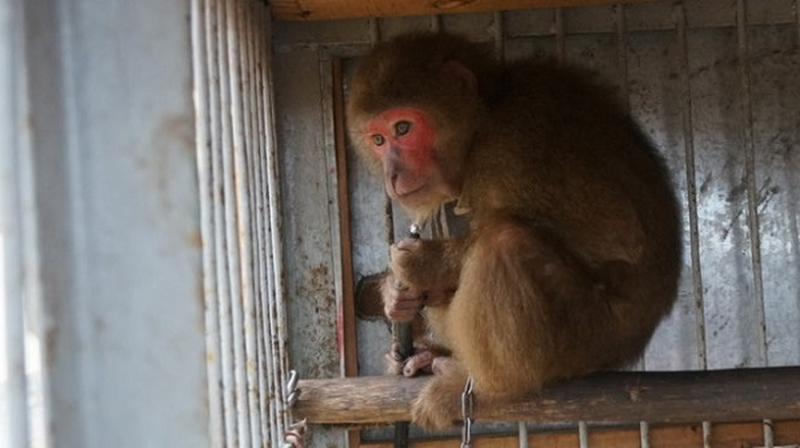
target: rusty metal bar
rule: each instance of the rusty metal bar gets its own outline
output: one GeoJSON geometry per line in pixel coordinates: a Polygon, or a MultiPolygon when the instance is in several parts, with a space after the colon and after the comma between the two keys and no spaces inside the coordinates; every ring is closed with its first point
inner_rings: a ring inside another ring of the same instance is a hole
{"type": "MultiPolygon", "coordinates": [[[[675,3],[674,14],[677,35],[679,56],[678,64],[681,86],[681,104],[686,176],[686,192],[688,204],[689,222],[690,253],[692,272],[692,287],[695,309],[695,341],[697,345],[697,359],[698,369],[707,370],[707,353],[704,296],[699,246],[698,206],[697,195],[696,164],[695,158],[691,84],[689,72],[689,63],[686,13],[683,1],[679,1],[675,3]]],[[[702,425],[703,443],[704,448],[710,448],[712,426],[710,421],[703,421],[702,425]]]]}
{"type": "Polygon", "coordinates": [[[198,148],[197,159],[199,183],[201,226],[201,237],[203,241],[203,277],[208,385],[209,393],[209,427],[211,442],[213,446],[222,446],[224,438],[223,409],[221,391],[219,387],[221,380],[221,367],[218,361],[221,349],[218,308],[219,300],[217,293],[217,258],[215,257],[214,212],[215,207],[213,181],[212,154],[217,146],[212,138],[212,101],[211,97],[215,92],[214,85],[210,83],[208,62],[212,59],[213,48],[210,30],[213,26],[213,1],[194,0],[191,5],[193,56],[193,74],[197,86],[194,90],[195,109],[197,116],[195,120],[195,129],[198,148]]]}
{"type": "Polygon", "coordinates": [[[758,189],[756,181],[755,162],[755,149],[753,133],[752,97],[747,28],[747,12],[745,0],[737,0],[736,18],[737,22],[738,52],[742,94],[744,121],[744,133],[745,177],[748,207],[748,228],[750,235],[750,246],[753,277],[753,286],[752,297],[758,323],[757,333],[759,353],[761,357],[761,365],[765,366],[769,365],[766,335],[766,324],[765,317],[760,233],[758,211],[758,189]]]}
{"type": "Polygon", "coordinates": [[[262,66],[262,102],[260,106],[264,113],[265,133],[264,137],[265,149],[265,163],[262,168],[266,178],[266,201],[268,205],[269,236],[267,248],[268,254],[270,279],[269,302],[269,336],[267,340],[272,347],[271,370],[273,377],[273,389],[276,414],[273,418],[274,430],[272,434],[273,446],[277,445],[279,439],[291,423],[291,411],[287,399],[287,382],[290,375],[287,341],[288,335],[284,267],[282,258],[283,250],[283,233],[281,221],[282,211],[280,199],[281,195],[279,178],[280,162],[275,133],[274,92],[271,68],[272,54],[271,31],[267,25],[272,23],[269,8],[259,5],[261,19],[258,23],[265,27],[258,41],[262,44],[260,54],[265,60],[262,66]]]}
{"type": "Polygon", "coordinates": [[[287,375],[285,312],[283,298],[279,196],[277,189],[277,153],[274,142],[268,36],[268,10],[258,2],[227,0],[194,0],[191,12],[197,122],[198,175],[201,191],[201,221],[203,246],[211,437],[215,445],[249,446],[278,445],[290,419],[284,400],[287,375]]]}

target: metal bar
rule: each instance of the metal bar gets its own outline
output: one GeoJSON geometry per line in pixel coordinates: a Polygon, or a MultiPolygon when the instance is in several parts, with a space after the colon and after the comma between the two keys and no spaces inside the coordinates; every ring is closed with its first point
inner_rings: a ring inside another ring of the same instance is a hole
{"type": "Polygon", "coordinates": [[[519,421],[518,424],[518,430],[519,448],[529,448],[529,435],[527,426],[525,421],[519,421]]]}
{"type": "Polygon", "coordinates": [[[685,9],[682,0],[675,4],[675,18],[679,53],[680,81],[682,86],[681,97],[681,103],[686,176],[689,223],[690,248],[696,323],[696,342],[698,346],[697,362],[699,368],[705,370],[707,366],[707,352],[705,332],[704,298],[702,273],[699,248],[699,235],[696,167],[694,147],[693,119],[691,85],[689,74],[688,45],[685,9]]]}
{"type": "MultiPolygon", "coordinates": [[[[349,168],[347,162],[347,155],[344,94],[344,78],[341,58],[336,58],[331,61],[332,112],[334,135],[334,144],[336,156],[336,169],[339,212],[339,239],[342,288],[339,316],[341,330],[340,335],[341,339],[343,372],[345,376],[358,376],[358,348],[354,285],[356,281],[353,267],[351,214],[348,188],[349,184],[349,168]]],[[[360,444],[360,433],[356,430],[348,432],[348,441],[350,446],[354,448],[360,444]]]]}
{"type": "Polygon", "coordinates": [[[250,426],[252,446],[263,447],[262,428],[264,417],[261,411],[262,398],[260,393],[264,373],[260,371],[262,357],[259,346],[261,320],[258,303],[261,295],[259,268],[257,261],[258,251],[258,240],[259,214],[256,202],[257,191],[256,168],[256,155],[258,150],[254,136],[254,120],[255,114],[253,98],[252,50],[253,40],[252,16],[249,9],[253,1],[238,1],[237,25],[239,40],[239,59],[241,79],[241,91],[245,157],[246,165],[246,189],[242,192],[245,196],[249,217],[241,226],[246,229],[249,242],[247,253],[250,262],[244,265],[245,271],[251,275],[247,284],[250,292],[249,309],[245,313],[245,319],[248,384],[248,398],[250,410],[250,426]]]}
{"type": "Polygon", "coordinates": [[[238,292],[230,278],[231,272],[236,272],[238,266],[234,254],[236,249],[234,232],[232,205],[234,203],[232,182],[231,153],[232,149],[231,118],[228,112],[231,107],[230,101],[227,47],[227,13],[224,0],[220,0],[216,5],[216,41],[217,47],[215,58],[218,74],[219,103],[215,106],[219,109],[220,131],[220,147],[215,153],[216,160],[215,172],[220,185],[215,189],[218,193],[217,202],[220,206],[215,222],[218,243],[216,255],[221,262],[218,274],[218,283],[220,287],[220,319],[223,375],[224,408],[226,427],[227,445],[240,446],[237,386],[238,382],[236,375],[240,328],[237,328],[237,320],[233,310],[234,297],[238,297],[238,292]]]}
{"type": "Polygon", "coordinates": [[[800,0],[794,0],[793,4],[794,18],[795,21],[797,34],[796,39],[796,45],[800,48],[800,0]]]}
{"type": "Polygon", "coordinates": [[[252,2],[257,11],[255,16],[256,32],[256,57],[262,59],[256,65],[257,78],[256,95],[256,104],[259,152],[257,176],[259,183],[259,212],[260,224],[258,230],[260,241],[260,257],[263,268],[261,281],[263,292],[261,299],[262,308],[261,315],[265,322],[261,330],[264,354],[268,380],[265,385],[267,401],[264,412],[269,414],[269,421],[265,423],[268,429],[268,435],[272,446],[281,446],[283,434],[289,423],[285,406],[285,384],[287,372],[281,358],[282,354],[275,337],[277,315],[274,304],[278,287],[275,277],[275,268],[272,263],[273,259],[280,258],[280,254],[275,254],[270,236],[274,230],[270,221],[272,210],[278,208],[278,204],[272,203],[270,195],[268,161],[270,157],[270,146],[268,134],[271,130],[267,105],[268,93],[269,48],[267,44],[269,31],[267,27],[269,23],[266,7],[259,3],[252,2]]]}
{"type": "MultiPolygon", "coordinates": [[[[686,176],[686,192],[688,204],[689,220],[690,254],[691,259],[693,294],[695,310],[695,339],[697,346],[697,359],[698,369],[707,370],[707,352],[705,324],[703,283],[699,247],[698,205],[697,196],[696,165],[694,149],[693,117],[692,106],[691,84],[689,70],[687,27],[686,11],[682,0],[675,3],[674,16],[678,44],[679,58],[678,62],[681,86],[681,104],[686,176]]],[[[706,421],[701,424],[704,448],[711,448],[711,423],[706,421]]]]}
{"type": "Polygon", "coordinates": [[[628,76],[628,42],[627,27],[625,15],[625,4],[619,3],[614,6],[614,19],[616,31],[619,73],[620,93],[625,109],[630,112],[630,90],[628,76]]]}
{"type": "Polygon", "coordinates": [[[555,28],[554,32],[556,39],[556,52],[558,61],[564,63],[566,60],[565,27],[564,22],[564,15],[563,8],[558,7],[554,9],[554,26],[555,28]]]}
{"type": "Polygon", "coordinates": [[[431,16],[430,17],[430,30],[435,33],[441,32],[443,27],[442,26],[442,19],[441,15],[433,15],[431,16]]]}
{"type": "Polygon", "coordinates": [[[269,445],[278,446],[278,439],[273,436],[283,434],[276,420],[277,414],[276,402],[277,390],[280,386],[276,381],[278,376],[273,352],[269,330],[269,302],[271,284],[268,252],[269,248],[267,215],[266,172],[264,168],[265,150],[264,128],[265,124],[262,95],[263,85],[260,58],[263,52],[261,33],[265,22],[261,21],[260,3],[248,1],[249,10],[246,16],[248,25],[248,60],[251,82],[250,89],[251,145],[254,149],[251,164],[253,187],[254,232],[255,238],[254,257],[256,297],[256,335],[258,359],[257,371],[258,383],[259,422],[261,430],[261,439],[269,445]]]}
{"type": "Polygon", "coordinates": [[[241,71],[242,111],[245,143],[244,147],[247,164],[247,201],[250,212],[250,216],[246,223],[250,244],[249,251],[251,262],[244,268],[251,273],[252,310],[246,314],[246,322],[247,339],[250,343],[250,351],[248,355],[248,395],[250,407],[250,415],[252,446],[261,447],[269,437],[267,406],[269,394],[265,389],[266,367],[262,326],[264,322],[262,299],[264,295],[262,284],[264,273],[260,255],[263,244],[260,232],[264,227],[260,210],[261,201],[259,196],[260,182],[258,159],[260,149],[257,138],[255,86],[256,81],[254,68],[256,61],[254,54],[255,26],[254,22],[253,1],[239,1],[238,7],[237,22],[240,50],[239,55],[241,71]]]}
{"type": "Polygon", "coordinates": [[[373,46],[377,43],[381,41],[381,35],[380,24],[377,18],[370,18],[368,22],[369,26],[369,38],[371,46],[373,46]]]}
{"type": "Polygon", "coordinates": [[[275,398],[279,431],[273,431],[273,446],[277,446],[282,437],[283,432],[288,428],[291,422],[291,410],[287,403],[287,391],[286,384],[289,374],[287,338],[288,333],[285,297],[285,283],[283,257],[283,234],[281,221],[280,184],[279,172],[280,162],[275,137],[273,82],[271,70],[272,54],[271,33],[269,27],[271,20],[269,8],[264,5],[260,22],[267,28],[262,35],[263,49],[261,55],[267,59],[264,64],[263,79],[264,83],[262,108],[265,114],[266,165],[270,230],[270,262],[272,277],[272,288],[269,302],[270,308],[269,318],[272,346],[277,355],[275,361],[275,378],[278,388],[275,398]]]}
{"type": "Polygon", "coordinates": [[[744,121],[745,159],[745,177],[748,206],[748,227],[750,235],[750,246],[753,275],[753,289],[752,294],[758,326],[756,335],[761,358],[761,366],[769,366],[766,333],[766,323],[765,318],[760,233],[758,211],[758,193],[755,175],[755,152],[753,132],[752,98],[747,33],[747,13],[745,0],[737,0],[737,27],[739,66],[741,80],[744,121]]]}
{"type": "Polygon", "coordinates": [[[503,13],[499,11],[493,12],[493,23],[494,25],[491,29],[493,36],[495,51],[495,56],[498,61],[505,61],[505,43],[504,36],[503,13]]]}
{"type": "Polygon", "coordinates": [[[278,406],[281,384],[281,370],[278,351],[272,343],[270,304],[274,289],[272,268],[270,264],[271,254],[271,244],[269,238],[269,209],[273,206],[269,202],[266,163],[267,153],[266,130],[266,112],[264,108],[264,65],[261,60],[265,55],[262,32],[267,22],[263,21],[262,5],[251,1],[251,5],[255,10],[251,18],[255,29],[254,42],[255,63],[254,67],[254,109],[256,126],[254,141],[258,148],[256,162],[257,206],[258,261],[260,268],[260,273],[257,279],[260,285],[258,323],[259,342],[261,346],[259,352],[262,357],[259,363],[263,380],[260,384],[261,394],[262,429],[265,433],[263,437],[273,446],[280,446],[279,437],[283,432],[278,413],[278,406]]]}
{"type": "Polygon", "coordinates": [[[639,422],[640,436],[640,448],[650,448],[650,441],[649,424],[646,422],[639,422]]]}
{"type": "Polygon", "coordinates": [[[209,90],[213,87],[209,81],[209,54],[211,10],[211,1],[193,0],[191,6],[193,63],[196,143],[199,191],[203,266],[203,280],[205,311],[206,351],[209,399],[209,430],[212,446],[222,446],[224,439],[224,420],[220,386],[221,374],[219,362],[220,342],[217,287],[215,272],[217,268],[214,253],[214,204],[212,160],[211,124],[209,90]]]}
{"type": "Polygon", "coordinates": [[[578,424],[579,448],[589,448],[588,431],[588,424],[584,421],[580,421],[578,424]]]}
{"type": "MultiPolygon", "coordinates": [[[[746,182],[748,209],[748,226],[750,237],[750,246],[753,277],[753,298],[758,325],[757,334],[762,366],[769,366],[769,352],[766,334],[766,323],[763,284],[763,271],[759,220],[758,213],[758,189],[756,180],[755,147],[753,132],[754,125],[752,110],[752,99],[749,54],[748,42],[747,5],[745,0],[738,0],[736,14],[740,76],[742,84],[744,117],[746,182]]],[[[764,420],[763,432],[765,448],[772,448],[774,444],[771,424],[771,420],[764,420]]]]}
{"type": "Polygon", "coordinates": [[[251,385],[255,381],[254,362],[253,306],[251,245],[251,236],[249,231],[250,211],[247,195],[248,185],[246,150],[248,145],[245,134],[242,88],[244,83],[240,63],[241,32],[238,19],[241,2],[228,0],[226,6],[227,53],[228,60],[230,105],[230,114],[232,138],[227,176],[232,176],[230,186],[233,200],[226,203],[228,219],[229,256],[231,260],[230,280],[232,287],[232,305],[235,363],[238,428],[241,446],[252,446],[253,426],[252,413],[258,408],[251,394],[251,385]]]}

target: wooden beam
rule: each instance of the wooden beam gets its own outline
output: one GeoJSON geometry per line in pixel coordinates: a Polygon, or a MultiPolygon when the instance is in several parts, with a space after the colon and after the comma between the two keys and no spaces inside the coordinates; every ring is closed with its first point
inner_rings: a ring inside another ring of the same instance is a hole
{"type": "MultiPolygon", "coordinates": [[[[513,421],[543,421],[650,422],[687,423],[704,421],[725,422],[750,421],[761,419],[796,419],[800,414],[800,367],[687,372],[604,372],[559,383],[512,403],[488,406],[476,394],[475,401],[475,415],[478,420],[513,421]]],[[[323,380],[307,380],[299,382],[300,397],[293,410],[295,418],[307,418],[312,423],[349,425],[353,426],[409,420],[411,403],[427,381],[427,377],[409,379],[391,376],[323,380]]]]}
{"type": "Polygon", "coordinates": [[[653,0],[624,0],[620,1],[604,0],[480,0],[371,0],[272,0],[271,5],[273,19],[281,21],[307,21],[373,17],[420,15],[431,15],[457,13],[471,13],[547,7],[565,7],[644,2],[653,0]]]}

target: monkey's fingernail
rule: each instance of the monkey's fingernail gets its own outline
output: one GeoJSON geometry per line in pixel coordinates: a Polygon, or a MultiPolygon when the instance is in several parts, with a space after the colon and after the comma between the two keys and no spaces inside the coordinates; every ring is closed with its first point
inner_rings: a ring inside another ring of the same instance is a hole
{"type": "Polygon", "coordinates": [[[401,291],[405,291],[409,289],[407,285],[402,284],[399,280],[395,279],[393,285],[396,290],[401,291]]]}

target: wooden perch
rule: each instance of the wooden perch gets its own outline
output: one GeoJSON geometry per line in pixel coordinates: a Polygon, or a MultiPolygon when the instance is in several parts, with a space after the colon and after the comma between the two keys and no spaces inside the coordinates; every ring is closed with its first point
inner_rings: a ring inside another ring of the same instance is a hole
{"type": "MultiPolygon", "coordinates": [[[[668,422],[685,423],[706,421],[721,422],[749,421],[764,419],[796,419],[800,417],[800,367],[729,370],[693,372],[607,372],[562,382],[546,388],[539,394],[533,394],[512,403],[488,407],[476,394],[474,411],[477,420],[518,421],[668,422]]],[[[409,420],[411,403],[429,378],[423,377],[409,379],[391,376],[322,380],[301,380],[298,385],[300,396],[293,410],[295,418],[307,418],[311,423],[328,424],[360,425],[409,420]]]]}

